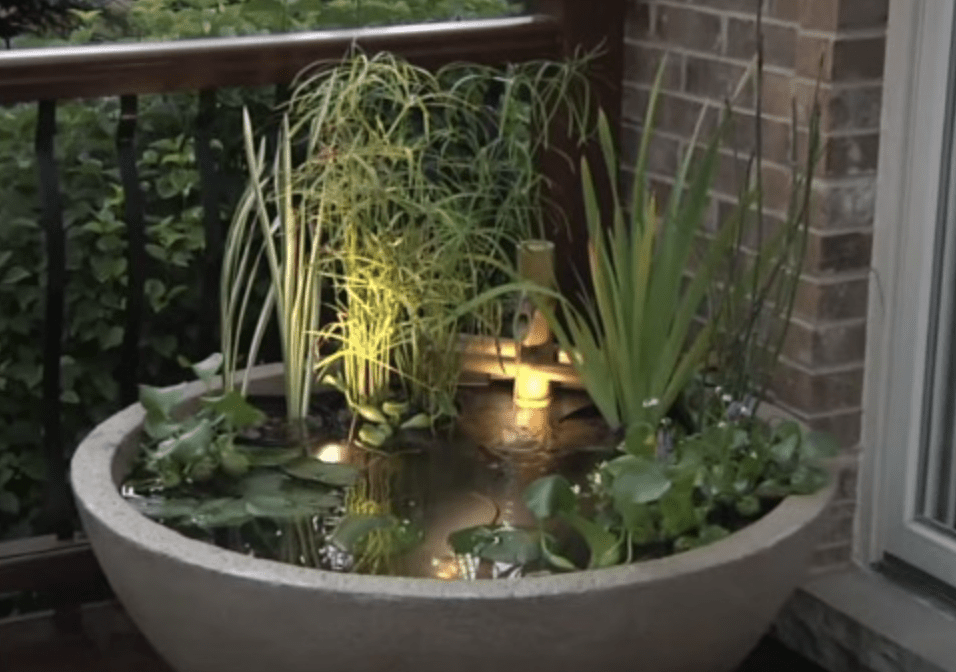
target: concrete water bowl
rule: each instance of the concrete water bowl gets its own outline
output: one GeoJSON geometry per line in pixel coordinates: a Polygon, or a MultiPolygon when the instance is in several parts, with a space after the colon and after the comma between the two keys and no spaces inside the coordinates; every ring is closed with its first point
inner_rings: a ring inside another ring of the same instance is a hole
{"type": "MultiPolygon", "coordinates": [[[[833,485],[811,496],[790,496],[761,520],[710,546],[661,559],[616,568],[542,577],[477,582],[353,575],[302,568],[239,554],[189,539],[141,515],[122,498],[117,488],[132,463],[145,411],[135,404],[102,423],[79,445],[72,462],[72,483],[83,524],[104,573],[132,619],[160,654],[179,672],[303,672],[548,670],[571,671],[730,672],[745,658],[803,577],[833,485]]],[[[278,394],[281,390],[281,368],[267,365],[253,370],[251,394],[278,394]]],[[[197,397],[204,389],[196,384],[189,392],[197,397]]]]}

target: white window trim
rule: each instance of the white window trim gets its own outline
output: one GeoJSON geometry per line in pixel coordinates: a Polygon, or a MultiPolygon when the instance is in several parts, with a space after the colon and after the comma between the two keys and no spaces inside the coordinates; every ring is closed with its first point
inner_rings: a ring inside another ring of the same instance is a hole
{"type": "Polygon", "coordinates": [[[879,560],[885,551],[907,546],[919,557],[933,555],[933,547],[953,553],[951,567],[938,568],[940,556],[926,559],[938,577],[956,585],[956,542],[912,521],[916,480],[929,315],[941,169],[947,92],[940,82],[946,82],[953,48],[953,16],[955,0],[891,0],[888,28],[874,237],[873,274],[870,286],[860,489],[855,546],[856,559],[868,564],[879,560]]]}

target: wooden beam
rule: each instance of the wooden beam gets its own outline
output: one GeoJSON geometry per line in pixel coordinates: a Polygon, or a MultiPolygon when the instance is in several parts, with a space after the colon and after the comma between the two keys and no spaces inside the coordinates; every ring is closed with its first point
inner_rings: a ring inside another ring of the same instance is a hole
{"type": "Polygon", "coordinates": [[[88,542],[80,540],[60,541],[53,535],[10,541],[0,543],[0,594],[33,590],[61,590],[70,586],[84,586],[105,580],[88,542]]]}
{"type": "Polygon", "coordinates": [[[0,104],[40,100],[191,91],[232,86],[257,86],[288,82],[305,67],[321,60],[339,61],[356,46],[368,53],[390,51],[426,68],[458,61],[491,64],[560,57],[562,41],[560,27],[553,17],[536,15],[487,20],[423,24],[350,30],[317,31],[266,36],[183,40],[159,43],[118,44],[17,50],[0,53],[0,104]]]}

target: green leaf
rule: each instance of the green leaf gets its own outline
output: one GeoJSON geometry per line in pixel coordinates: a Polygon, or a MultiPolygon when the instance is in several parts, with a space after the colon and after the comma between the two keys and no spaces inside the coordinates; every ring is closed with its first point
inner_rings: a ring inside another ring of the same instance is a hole
{"type": "Polygon", "coordinates": [[[554,551],[551,547],[552,541],[548,535],[541,535],[541,552],[546,562],[553,567],[565,571],[575,571],[579,568],[573,564],[570,560],[554,551]]]}
{"type": "Polygon", "coordinates": [[[180,435],[167,439],[158,446],[156,454],[156,458],[171,457],[181,464],[189,464],[204,457],[208,452],[214,437],[213,427],[208,419],[202,419],[195,427],[180,435]]]}
{"type": "Polygon", "coordinates": [[[481,525],[457,530],[448,535],[447,541],[454,553],[458,555],[477,555],[477,550],[481,548],[485,545],[493,541],[494,528],[486,525],[481,525]]]}
{"type": "Polygon", "coordinates": [[[536,480],[527,487],[523,494],[524,501],[529,510],[540,520],[549,518],[559,513],[573,513],[577,508],[577,498],[569,481],[561,475],[550,475],[536,480]]]}
{"type": "Polygon", "coordinates": [[[237,527],[252,521],[256,517],[247,510],[246,502],[240,499],[230,498],[221,498],[202,503],[191,515],[190,520],[196,526],[207,529],[222,527],[237,527]]]}
{"type": "Polygon", "coordinates": [[[385,401],[382,405],[382,411],[394,421],[398,421],[409,409],[409,405],[407,402],[389,401],[385,401]]]}
{"type": "Polygon", "coordinates": [[[811,459],[822,458],[829,458],[834,457],[839,454],[840,450],[839,444],[834,436],[828,432],[818,431],[810,431],[805,435],[802,448],[804,453],[811,459]]]}
{"type": "Polygon", "coordinates": [[[830,475],[824,470],[808,465],[800,465],[794,472],[791,478],[791,491],[796,494],[810,494],[820,489],[826,485],[830,475]]]}
{"type": "Polygon", "coordinates": [[[420,413],[411,417],[400,425],[400,429],[406,430],[413,429],[426,429],[432,426],[432,419],[426,413],[420,413]]]}
{"type": "Polygon", "coordinates": [[[779,464],[785,464],[791,461],[795,455],[800,443],[800,435],[797,433],[792,433],[787,435],[781,440],[772,445],[770,451],[772,458],[779,464]]]}
{"type": "Polygon", "coordinates": [[[191,518],[199,508],[199,501],[193,498],[169,498],[161,497],[130,497],[126,500],[142,514],[152,519],[165,520],[173,520],[181,518],[191,518]]]}
{"type": "Polygon", "coordinates": [[[703,528],[698,536],[701,545],[711,544],[728,536],[731,532],[722,526],[718,525],[710,525],[703,528]]]}
{"type": "Polygon", "coordinates": [[[156,420],[169,419],[173,408],[184,399],[185,383],[173,386],[160,388],[143,385],[139,385],[139,401],[144,407],[149,415],[156,420]]]}
{"type": "Polygon", "coordinates": [[[539,534],[535,531],[499,526],[478,526],[456,531],[447,537],[449,544],[457,555],[474,555],[495,562],[518,565],[524,565],[537,560],[541,557],[541,547],[539,534]]]}
{"type": "Polygon", "coordinates": [[[388,424],[388,420],[384,414],[378,409],[371,405],[355,404],[354,409],[361,417],[370,422],[381,425],[385,425],[388,424]]]}
{"type": "Polygon", "coordinates": [[[0,284],[14,284],[31,276],[30,273],[20,266],[14,266],[8,270],[0,284]]]}
{"type": "Polygon", "coordinates": [[[115,347],[122,343],[124,335],[124,331],[122,327],[118,326],[112,326],[99,336],[99,342],[100,346],[104,351],[115,347]]]}
{"type": "Polygon", "coordinates": [[[633,462],[627,463],[624,469],[614,478],[612,493],[615,499],[624,500],[639,504],[643,504],[657,501],[671,488],[672,483],[663,466],[656,462],[635,457],[633,462]]]}
{"type": "Polygon", "coordinates": [[[267,495],[276,495],[281,492],[284,485],[290,482],[290,477],[285,474],[272,471],[263,471],[259,470],[250,473],[240,480],[239,485],[239,489],[244,498],[248,498],[267,495]]]}
{"type": "Polygon", "coordinates": [[[738,500],[735,505],[737,511],[741,516],[748,517],[752,517],[758,515],[761,508],[759,500],[755,495],[748,495],[738,500]]]}
{"type": "Polygon", "coordinates": [[[328,463],[309,457],[303,457],[282,466],[284,472],[298,479],[323,483],[334,486],[345,487],[353,484],[359,474],[359,470],[351,465],[336,463],[328,463]]]}
{"type": "Polygon", "coordinates": [[[229,475],[233,477],[239,477],[247,473],[251,467],[250,459],[243,453],[233,450],[226,450],[222,452],[220,459],[223,470],[229,475]]]}
{"type": "Polygon", "coordinates": [[[603,527],[577,514],[569,513],[564,513],[560,516],[572,526],[584,539],[588,546],[590,553],[589,568],[600,568],[609,567],[619,563],[621,559],[622,540],[603,527]]]}
{"type": "Polygon", "coordinates": [[[380,446],[385,443],[393,433],[390,426],[386,424],[365,424],[359,429],[358,436],[360,440],[369,446],[376,447],[380,446]]]}
{"type": "Polygon", "coordinates": [[[538,532],[512,528],[500,528],[494,531],[492,541],[478,550],[477,555],[490,561],[516,565],[525,565],[538,560],[541,555],[541,551],[538,532]]]}
{"type": "Polygon", "coordinates": [[[243,429],[257,425],[265,420],[265,414],[247,401],[239,391],[232,390],[207,405],[223,416],[230,427],[237,430],[243,429]]]}
{"type": "Polygon", "coordinates": [[[257,467],[274,467],[284,465],[303,457],[301,448],[284,448],[260,447],[245,445],[239,445],[234,448],[239,452],[246,456],[252,466],[257,467]]]}
{"type": "Polygon", "coordinates": [[[392,516],[357,514],[347,514],[339,523],[330,536],[330,542],[339,548],[350,553],[354,553],[361,542],[374,530],[385,529],[394,525],[395,521],[392,516]]]}
{"type": "Polygon", "coordinates": [[[224,359],[222,353],[213,353],[201,361],[190,365],[190,367],[197,378],[210,385],[213,379],[221,369],[224,359]]]}
{"type": "Polygon", "coordinates": [[[285,4],[279,0],[249,0],[243,3],[241,11],[244,13],[263,13],[271,15],[275,17],[281,17],[285,15],[287,11],[285,4]]]}
{"type": "Polygon", "coordinates": [[[755,494],[760,497],[771,498],[781,498],[790,494],[790,490],[788,486],[775,479],[767,479],[760,483],[755,490],[755,494]]]}
{"type": "Polygon", "coordinates": [[[164,440],[174,435],[182,429],[182,423],[161,419],[157,420],[147,415],[144,425],[144,430],[149,437],[155,440],[164,440]]]}
{"type": "Polygon", "coordinates": [[[20,501],[14,493],[7,491],[0,491],[0,512],[10,515],[17,515],[20,510],[20,501]]]}
{"type": "Polygon", "coordinates": [[[693,489],[673,488],[660,498],[659,504],[661,515],[661,528],[665,535],[672,537],[684,534],[698,525],[698,520],[693,499],[693,489]]]}

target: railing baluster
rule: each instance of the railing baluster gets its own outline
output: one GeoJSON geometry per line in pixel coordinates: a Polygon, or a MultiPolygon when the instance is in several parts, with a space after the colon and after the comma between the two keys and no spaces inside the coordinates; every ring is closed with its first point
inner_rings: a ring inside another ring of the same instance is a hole
{"type": "Polygon", "coordinates": [[[43,443],[47,464],[47,476],[44,511],[41,527],[63,539],[72,536],[71,500],[66,476],[67,466],[63,448],[61,410],[61,368],[65,280],[66,276],[65,241],[63,222],[63,208],[57,168],[54,156],[54,141],[56,130],[56,100],[40,100],[38,104],[38,115],[35,140],[35,150],[37,155],[42,228],[44,232],[47,260],[47,281],[44,326],[42,403],[44,411],[43,432],[43,443]]]}
{"type": "Polygon", "coordinates": [[[136,162],[135,141],[138,102],[135,95],[120,96],[120,117],[117,127],[117,146],[120,175],[125,197],[125,221],[127,228],[127,275],[128,279],[124,336],[121,353],[122,358],[118,374],[122,404],[129,404],[136,401],[139,363],[139,344],[142,328],[146,255],[145,250],[146,243],[143,195],[140,186],[136,162]]]}
{"type": "Polygon", "coordinates": [[[216,164],[212,150],[212,127],[216,118],[217,104],[215,89],[205,89],[200,92],[196,125],[195,149],[202,190],[201,198],[204,215],[205,245],[202,293],[201,333],[199,338],[200,356],[204,356],[218,349],[219,295],[220,269],[223,250],[223,232],[219,209],[219,182],[216,164]]]}

